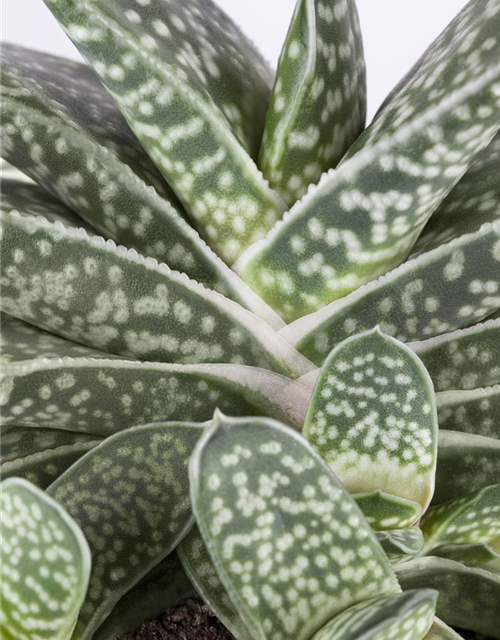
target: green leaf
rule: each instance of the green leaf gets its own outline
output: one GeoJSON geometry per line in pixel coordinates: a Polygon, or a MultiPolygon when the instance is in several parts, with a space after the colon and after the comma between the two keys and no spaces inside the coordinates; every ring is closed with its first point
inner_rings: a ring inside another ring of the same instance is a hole
{"type": "Polygon", "coordinates": [[[359,603],[336,616],[314,635],[311,640],[380,640],[391,640],[395,638],[403,638],[407,640],[423,640],[433,623],[434,615],[438,593],[428,589],[421,589],[404,593],[375,598],[359,603]]]}
{"type": "Polygon", "coordinates": [[[216,407],[238,415],[267,415],[281,420],[298,429],[302,426],[310,394],[309,390],[283,376],[261,369],[235,365],[175,365],[135,362],[116,359],[59,358],[51,360],[40,359],[5,365],[2,372],[2,424],[20,424],[30,427],[66,430],[107,436],[129,427],[150,422],[173,420],[200,422],[210,420],[216,407]]]}
{"type": "Polygon", "coordinates": [[[47,490],[72,516],[82,529],[90,546],[93,566],[87,597],[82,607],[72,640],[88,640],[111,612],[118,601],[128,591],[151,569],[171,552],[189,529],[192,522],[187,469],[190,454],[202,432],[201,425],[183,423],[169,423],[143,426],[127,430],[109,438],[77,462],[47,490]]]}
{"type": "Polygon", "coordinates": [[[439,435],[438,450],[438,461],[436,473],[436,487],[432,502],[438,504],[452,499],[459,498],[489,485],[500,484],[500,440],[470,434],[451,431],[441,431],[439,435]]]}
{"type": "Polygon", "coordinates": [[[221,581],[217,570],[212,560],[195,522],[187,535],[183,539],[177,548],[177,552],[187,574],[198,593],[214,612],[218,618],[237,640],[252,640],[252,639],[228,593],[221,581]]]}
{"type": "Polygon", "coordinates": [[[499,128],[500,58],[497,36],[500,28],[500,5],[497,0],[472,0],[428,50],[406,78],[404,84],[369,128],[352,147],[338,169],[325,174],[321,180],[264,239],[246,252],[239,260],[236,268],[246,282],[288,322],[315,311],[396,267],[404,261],[427,221],[451,189],[465,173],[471,160],[490,143],[499,128]]]}
{"type": "Polygon", "coordinates": [[[476,389],[468,391],[450,391],[437,394],[436,399],[438,411],[438,420],[441,429],[457,431],[493,438],[500,439],[500,423],[497,418],[500,413],[500,384],[486,389],[476,389]]]}
{"type": "Polygon", "coordinates": [[[28,176],[2,158],[0,158],[0,171],[1,179],[14,180],[18,182],[30,183],[34,182],[28,176]]]}
{"type": "Polygon", "coordinates": [[[424,540],[422,532],[418,527],[412,527],[407,529],[392,530],[386,531],[378,531],[376,534],[378,540],[391,563],[397,563],[406,560],[410,556],[418,555],[422,550],[424,546],[424,540]]]}
{"type": "Polygon", "coordinates": [[[439,590],[439,595],[437,606],[437,615],[450,625],[482,633],[494,638],[500,638],[500,630],[498,624],[498,603],[500,599],[500,577],[481,569],[466,567],[456,562],[447,559],[432,557],[423,557],[393,567],[404,590],[426,588],[439,590]]]}
{"type": "Polygon", "coordinates": [[[297,376],[313,367],[267,324],[235,303],[155,261],[96,236],[90,238],[84,230],[66,227],[59,222],[50,223],[44,217],[24,216],[14,211],[9,214],[2,214],[3,233],[1,242],[3,255],[2,308],[6,312],[54,333],[88,346],[124,356],[154,361],[195,362],[241,362],[297,376]]]}
{"type": "Polygon", "coordinates": [[[389,529],[394,529],[405,528],[416,522],[422,511],[422,505],[413,501],[391,495],[379,490],[369,492],[352,494],[355,500],[372,529],[379,531],[389,529]]]}
{"type": "MultiPolygon", "coordinates": [[[[337,346],[326,359],[313,392],[302,432],[352,494],[381,490],[388,494],[418,503],[425,509],[432,496],[437,454],[437,418],[432,381],[419,359],[404,345],[376,329],[350,338],[337,346]]],[[[390,505],[387,501],[384,517],[391,519],[390,505]]],[[[400,508],[396,507],[394,518],[399,516],[400,508]]],[[[394,522],[394,529],[405,525],[394,522]]],[[[390,527],[382,522],[382,528],[390,527]]]]}
{"type": "Polygon", "coordinates": [[[113,640],[122,633],[134,631],[144,622],[155,618],[184,599],[193,595],[194,589],[184,571],[176,552],[172,552],[139,581],[127,594],[121,598],[109,616],[93,636],[93,640],[113,640]]]}
{"type": "Polygon", "coordinates": [[[500,307],[500,295],[492,293],[474,285],[479,281],[490,281],[498,271],[500,263],[500,223],[483,226],[480,231],[460,238],[407,262],[388,274],[354,292],[342,300],[336,301],[313,314],[305,317],[280,330],[280,334],[318,365],[322,363],[334,346],[347,337],[379,325],[381,330],[403,342],[422,340],[474,324],[488,316],[500,307]]]}
{"type": "Polygon", "coordinates": [[[271,185],[290,207],[305,194],[309,185],[317,182],[323,173],[337,164],[357,136],[363,131],[366,113],[366,76],[359,20],[354,0],[342,1],[336,0],[326,3],[316,0],[299,0],[281,54],[270,106],[267,115],[260,157],[260,166],[271,185]]]}
{"type": "Polygon", "coordinates": [[[2,463],[8,462],[47,450],[62,446],[72,445],[80,443],[89,443],[95,441],[97,438],[91,435],[53,429],[39,429],[32,427],[24,427],[16,425],[0,426],[0,459],[2,463]]]}
{"type": "Polygon", "coordinates": [[[292,637],[296,640],[306,640],[333,616],[350,606],[370,597],[399,591],[385,555],[356,504],[327,466],[302,437],[279,423],[263,419],[231,419],[218,414],[213,427],[203,437],[192,456],[190,470],[192,504],[201,533],[220,578],[251,636],[256,640],[284,640],[292,637]]]}
{"type": "Polygon", "coordinates": [[[500,575],[500,553],[486,544],[471,544],[469,545],[461,544],[455,545],[445,545],[433,550],[433,555],[458,562],[466,566],[480,568],[500,575]]]}
{"type": "Polygon", "coordinates": [[[157,2],[152,6],[126,0],[89,0],[64,2],[44,0],[85,58],[91,63],[110,92],[143,146],[175,191],[202,235],[224,260],[230,263],[247,247],[260,238],[280,218],[285,207],[281,200],[269,187],[252,160],[258,153],[270,92],[271,74],[254,48],[223,12],[210,0],[186,0],[181,4],[157,2]]]}
{"type": "Polygon", "coordinates": [[[67,640],[70,636],[87,589],[91,564],[89,548],[81,531],[72,518],[49,496],[24,480],[13,478],[2,483],[0,495],[2,518],[1,526],[2,534],[1,549],[2,553],[1,582],[2,610],[0,616],[0,629],[3,640],[67,640]]]}
{"type": "Polygon", "coordinates": [[[500,484],[483,488],[464,497],[431,507],[424,515],[420,524],[426,542],[425,547],[427,554],[435,547],[450,544],[473,544],[488,543],[500,536],[500,484]]]}
{"type": "MultiPolygon", "coordinates": [[[[489,386],[500,383],[500,319],[481,323],[466,329],[439,336],[420,342],[415,342],[408,345],[420,358],[428,371],[438,392],[450,390],[466,390],[489,386]]],[[[484,293],[497,294],[499,290],[498,282],[492,279],[488,282],[477,281],[471,284],[471,288],[480,288],[484,293]]]]}

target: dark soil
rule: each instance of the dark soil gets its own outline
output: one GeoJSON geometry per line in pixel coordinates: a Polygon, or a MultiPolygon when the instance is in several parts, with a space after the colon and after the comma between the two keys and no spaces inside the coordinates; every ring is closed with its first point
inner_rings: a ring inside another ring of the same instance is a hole
{"type": "Polygon", "coordinates": [[[173,607],[157,619],[144,624],[134,632],[121,635],[115,640],[234,640],[234,636],[222,625],[209,608],[198,599],[189,599],[175,607],[173,607]]]}

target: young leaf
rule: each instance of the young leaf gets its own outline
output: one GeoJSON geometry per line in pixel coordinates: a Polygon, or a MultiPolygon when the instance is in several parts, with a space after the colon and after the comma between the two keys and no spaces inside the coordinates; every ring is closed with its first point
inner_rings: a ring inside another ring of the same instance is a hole
{"type": "Polygon", "coordinates": [[[290,28],[282,50],[270,106],[267,115],[260,157],[260,166],[271,185],[290,207],[306,193],[308,185],[316,183],[324,172],[338,164],[344,154],[364,128],[366,112],[366,74],[359,20],[354,0],[337,0],[327,3],[316,0],[298,0],[290,28]]]}
{"type": "Polygon", "coordinates": [[[390,640],[394,638],[403,638],[407,640],[423,640],[433,623],[438,592],[428,589],[420,589],[404,593],[374,598],[353,606],[336,616],[314,635],[311,640],[360,640],[390,640]]]}
{"type": "Polygon", "coordinates": [[[90,638],[123,595],[129,590],[151,569],[172,551],[191,526],[192,516],[189,498],[187,467],[189,456],[204,429],[199,425],[184,423],[168,423],[132,428],[109,438],[77,462],[48,489],[48,493],[68,511],[83,530],[91,550],[93,567],[87,597],[82,607],[73,636],[74,640],[86,640],[90,638]]]}
{"type": "Polygon", "coordinates": [[[24,480],[14,478],[2,482],[0,496],[2,517],[1,528],[2,537],[1,544],[2,557],[1,582],[2,610],[0,614],[0,629],[2,637],[7,640],[67,640],[70,636],[87,589],[91,563],[89,548],[81,531],[72,518],[49,496],[24,480]]]}
{"type": "Polygon", "coordinates": [[[268,235],[265,239],[249,249],[239,260],[236,268],[246,282],[288,322],[315,311],[404,262],[430,216],[466,171],[471,160],[491,142],[499,127],[497,112],[500,106],[500,48],[497,37],[500,26],[500,0],[472,0],[430,48],[380,115],[349,151],[349,156],[338,169],[325,174],[316,188],[312,189],[268,235]]]}
{"type": "Polygon", "coordinates": [[[1,242],[3,255],[2,308],[6,312],[54,333],[88,346],[124,356],[156,361],[193,362],[244,362],[296,376],[313,367],[267,324],[235,303],[156,262],[99,237],[89,237],[84,230],[66,227],[59,222],[50,223],[44,217],[24,216],[14,211],[9,214],[2,214],[3,233],[1,242]]]}
{"type": "Polygon", "coordinates": [[[441,431],[439,435],[438,450],[438,461],[436,473],[436,485],[432,503],[438,504],[453,499],[462,497],[472,492],[493,484],[500,484],[500,440],[451,431],[441,431]]]}
{"type": "MultiPolygon", "coordinates": [[[[420,342],[415,342],[408,345],[420,358],[428,371],[434,383],[435,391],[460,390],[474,389],[500,383],[500,319],[481,323],[466,329],[439,336],[420,342]]],[[[484,293],[496,294],[500,291],[498,282],[492,280],[488,283],[479,281],[472,283],[471,287],[482,288],[484,293]]]]}
{"type": "MultiPolygon", "coordinates": [[[[337,346],[325,361],[311,398],[304,425],[303,433],[352,494],[381,490],[388,494],[418,503],[424,508],[430,501],[433,492],[437,453],[437,418],[432,381],[419,359],[404,345],[376,329],[350,338],[337,346]]],[[[384,518],[391,520],[390,503],[386,503],[384,518]]],[[[395,521],[394,528],[402,526],[395,521]]],[[[382,521],[382,528],[388,528],[382,521]]],[[[396,507],[395,519],[399,511],[396,507]]]]}
{"type": "Polygon", "coordinates": [[[391,563],[396,563],[408,559],[409,556],[413,556],[419,554],[422,550],[424,546],[424,540],[422,532],[418,527],[412,527],[407,529],[403,529],[377,532],[376,536],[391,563]]]}
{"type": "Polygon", "coordinates": [[[466,566],[480,568],[500,575],[500,553],[490,546],[486,544],[458,544],[454,545],[445,545],[433,550],[433,555],[458,562],[466,566]]]}
{"type": "Polygon", "coordinates": [[[417,521],[422,511],[422,505],[416,502],[392,495],[379,490],[370,492],[353,494],[353,497],[373,530],[378,531],[390,529],[398,529],[408,527],[417,521]]]}
{"type": "Polygon", "coordinates": [[[257,52],[226,15],[210,0],[185,0],[181,4],[157,2],[152,5],[120,0],[88,0],[62,3],[57,0],[44,0],[86,59],[91,63],[110,92],[143,146],[182,201],[188,213],[209,244],[230,264],[244,249],[261,237],[280,218],[285,207],[281,200],[269,187],[252,160],[258,153],[269,98],[271,75],[257,52]]]}
{"type": "Polygon", "coordinates": [[[500,423],[498,419],[500,412],[500,384],[486,389],[476,389],[469,391],[450,391],[436,394],[436,398],[438,413],[438,420],[440,429],[463,432],[486,437],[500,439],[500,423]]]}
{"type": "Polygon", "coordinates": [[[31,427],[66,430],[108,436],[129,427],[150,422],[173,420],[203,422],[211,418],[216,407],[237,415],[267,415],[281,420],[297,429],[301,429],[310,394],[309,390],[283,376],[261,369],[236,365],[173,365],[137,362],[116,359],[104,360],[81,358],[41,359],[5,365],[2,372],[3,424],[20,424],[31,427]]]}
{"type": "Polygon", "coordinates": [[[500,536],[500,485],[486,487],[465,497],[453,500],[430,508],[423,516],[420,525],[425,537],[427,554],[434,548],[448,544],[473,544],[488,543],[500,536]]]}
{"type": "Polygon", "coordinates": [[[301,436],[279,423],[263,419],[231,419],[218,414],[213,427],[202,438],[191,459],[190,474],[192,503],[200,531],[222,582],[249,632],[255,640],[283,640],[292,637],[296,640],[307,640],[335,615],[350,606],[370,597],[399,591],[383,551],[355,503],[328,467],[301,436]]]}
{"type": "Polygon", "coordinates": [[[500,630],[498,624],[498,603],[500,599],[500,577],[481,569],[467,567],[448,559],[433,557],[424,557],[394,566],[394,569],[404,590],[426,588],[439,590],[439,597],[437,605],[437,615],[450,625],[486,634],[490,637],[500,639],[500,630]]]}
{"type": "Polygon", "coordinates": [[[495,293],[486,288],[476,286],[478,281],[490,282],[500,268],[500,222],[492,225],[485,225],[476,233],[464,236],[450,243],[410,261],[346,297],[282,329],[279,333],[317,364],[321,364],[334,346],[347,337],[379,325],[381,330],[403,342],[422,340],[474,324],[500,308],[500,292],[495,293]]]}

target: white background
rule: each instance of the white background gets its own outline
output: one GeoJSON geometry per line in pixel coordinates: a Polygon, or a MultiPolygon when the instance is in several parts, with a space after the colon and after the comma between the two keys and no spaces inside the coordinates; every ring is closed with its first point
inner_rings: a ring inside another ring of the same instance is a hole
{"type": "MultiPolygon", "coordinates": [[[[369,116],[373,115],[379,105],[390,90],[419,57],[432,41],[461,9],[466,4],[466,0],[357,0],[363,33],[368,72],[369,116]]],[[[42,0],[2,0],[3,40],[78,59],[78,53],[52,17],[42,0]]],[[[285,37],[295,4],[295,0],[216,0],[232,17],[254,41],[268,60],[275,66],[285,37]]]]}

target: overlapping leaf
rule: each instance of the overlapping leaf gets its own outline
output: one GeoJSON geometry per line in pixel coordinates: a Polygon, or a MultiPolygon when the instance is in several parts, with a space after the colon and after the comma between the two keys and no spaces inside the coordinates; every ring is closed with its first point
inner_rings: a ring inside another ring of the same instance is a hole
{"type": "Polygon", "coordinates": [[[464,236],[410,261],[372,283],[366,285],[342,300],[336,301],[315,313],[300,319],[281,330],[280,334],[288,340],[315,363],[321,364],[334,346],[347,337],[379,325],[381,330],[403,342],[422,340],[474,324],[488,316],[500,307],[500,292],[490,292],[489,287],[475,286],[480,282],[488,283],[498,278],[500,271],[500,222],[492,225],[485,225],[476,233],[464,236]]]}
{"type": "MultiPolygon", "coordinates": [[[[352,494],[381,490],[388,494],[419,503],[424,509],[432,497],[437,454],[437,417],[432,383],[427,372],[417,357],[404,345],[384,334],[377,328],[344,341],[333,350],[326,360],[313,392],[304,425],[304,434],[352,494]]],[[[391,528],[390,502],[387,501],[381,528],[391,528]]],[[[404,526],[397,520],[400,510],[396,507],[392,528],[404,526]]]]}
{"type": "Polygon", "coordinates": [[[6,640],[67,640],[70,636],[87,589],[91,562],[89,548],[79,527],[55,501],[25,480],[9,479],[2,483],[0,496],[2,516],[1,527],[2,538],[1,543],[2,558],[1,583],[2,609],[0,615],[0,632],[6,640]]]}
{"type": "Polygon", "coordinates": [[[325,3],[319,0],[299,0],[281,54],[272,97],[267,116],[259,163],[266,178],[290,206],[305,194],[309,185],[317,182],[323,173],[336,165],[364,127],[366,111],[366,85],[364,56],[358,15],[354,0],[336,0],[325,3]]]}
{"type": "Polygon", "coordinates": [[[337,613],[358,602],[374,596],[398,592],[398,587],[381,548],[355,503],[330,470],[304,439],[279,423],[262,419],[231,419],[218,415],[213,427],[200,442],[193,455],[190,467],[192,504],[201,533],[224,586],[254,640],[307,639],[337,613]]]}
{"type": "Polygon", "coordinates": [[[396,563],[408,559],[409,556],[413,556],[419,554],[422,550],[424,546],[424,539],[421,529],[417,527],[411,527],[406,529],[384,531],[380,531],[376,533],[377,538],[389,559],[391,563],[396,563]]]}
{"type": "Polygon", "coordinates": [[[126,0],[88,0],[62,3],[55,0],[45,1],[84,56],[93,66],[112,95],[145,149],[174,189],[207,242],[229,263],[237,258],[241,251],[263,235],[283,213],[284,205],[258,171],[252,159],[258,152],[269,98],[271,75],[253,47],[223,12],[210,0],[186,0],[180,4],[157,2],[153,5],[126,0]]]}
{"type": "Polygon", "coordinates": [[[381,531],[389,529],[394,529],[405,528],[416,522],[422,511],[422,504],[389,494],[379,490],[369,492],[361,493],[355,493],[353,496],[355,500],[372,529],[376,531],[381,531]]]}
{"type": "Polygon", "coordinates": [[[202,432],[201,425],[182,423],[167,423],[133,428],[109,438],[76,463],[48,489],[48,493],[68,511],[83,530],[91,550],[93,568],[91,574],[88,595],[82,607],[73,636],[74,640],[85,640],[91,637],[124,594],[129,590],[151,569],[171,552],[189,528],[192,522],[187,471],[189,456],[202,432]]]}
{"type": "Polygon", "coordinates": [[[500,553],[487,544],[459,544],[455,545],[445,545],[433,550],[433,555],[456,561],[466,566],[481,568],[500,575],[500,553]]]}
{"type": "Polygon", "coordinates": [[[40,429],[32,427],[24,427],[16,425],[0,426],[0,459],[2,463],[8,462],[34,454],[61,446],[72,445],[79,443],[87,443],[97,440],[95,436],[67,431],[62,431],[55,429],[40,429]]]}
{"type": "Polygon", "coordinates": [[[438,411],[438,420],[441,429],[464,432],[486,437],[500,439],[500,422],[498,418],[500,414],[500,384],[486,389],[481,388],[468,391],[450,391],[437,394],[436,399],[438,411]]]}
{"type": "Polygon", "coordinates": [[[432,627],[424,640],[463,640],[462,636],[457,633],[440,620],[436,618],[432,627]]]}
{"type": "Polygon", "coordinates": [[[235,303],[148,258],[96,236],[88,236],[84,230],[66,227],[59,222],[50,223],[44,217],[24,216],[14,211],[9,214],[2,214],[2,310],[54,333],[91,347],[130,357],[157,361],[184,362],[242,362],[297,376],[313,367],[273,331],[269,325],[235,303]]]}

